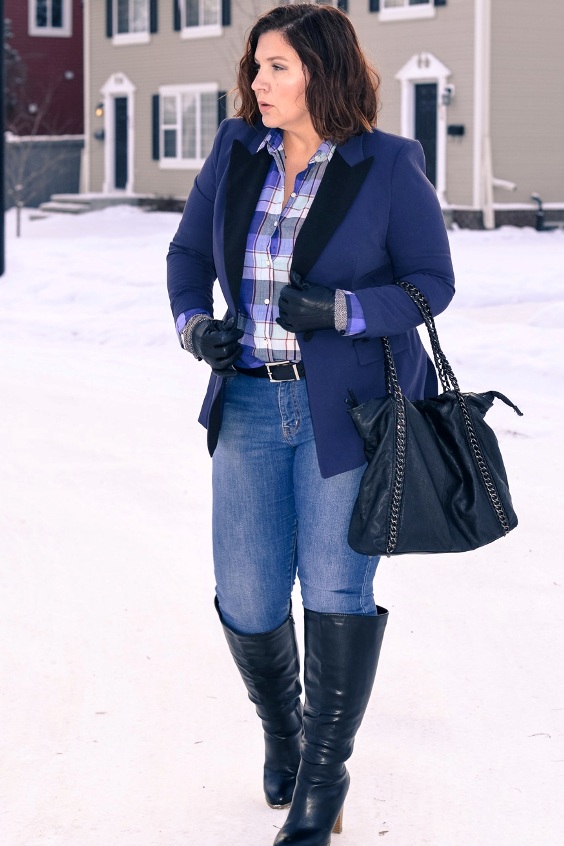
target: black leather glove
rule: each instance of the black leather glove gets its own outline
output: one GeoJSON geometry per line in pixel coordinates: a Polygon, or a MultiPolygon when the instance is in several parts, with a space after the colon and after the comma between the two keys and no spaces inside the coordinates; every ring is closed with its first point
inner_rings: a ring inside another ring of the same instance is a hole
{"type": "Polygon", "coordinates": [[[242,352],[242,347],[239,341],[245,333],[236,327],[236,318],[232,317],[227,320],[220,321],[210,318],[197,323],[193,330],[191,339],[193,349],[196,355],[207,363],[217,375],[226,375],[227,370],[232,370],[232,365],[240,356],[242,352]]]}
{"type": "Polygon", "coordinates": [[[290,285],[284,286],[281,292],[278,304],[280,315],[276,322],[287,331],[294,332],[309,332],[320,329],[335,328],[335,290],[303,280],[297,272],[292,271],[290,275],[290,285]]]}

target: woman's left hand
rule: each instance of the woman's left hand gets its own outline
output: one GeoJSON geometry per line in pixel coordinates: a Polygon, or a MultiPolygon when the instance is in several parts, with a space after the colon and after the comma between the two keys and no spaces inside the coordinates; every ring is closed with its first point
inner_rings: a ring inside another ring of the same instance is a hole
{"type": "Polygon", "coordinates": [[[320,329],[335,328],[335,291],[303,279],[293,270],[290,275],[291,284],[283,287],[278,304],[280,314],[276,322],[286,330],[294,333],[299,332],[308,332],[320,329]]]}

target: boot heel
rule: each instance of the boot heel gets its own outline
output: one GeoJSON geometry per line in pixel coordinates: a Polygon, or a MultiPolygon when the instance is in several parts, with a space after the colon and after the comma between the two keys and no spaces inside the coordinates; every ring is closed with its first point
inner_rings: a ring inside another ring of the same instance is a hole
{"type": "Polygon", "coordinates": [[[343,813],[344,807],[342,807],[335,823],[332,830],[332,833],[338,834],[342,833],[343,825],[343,813]]]}

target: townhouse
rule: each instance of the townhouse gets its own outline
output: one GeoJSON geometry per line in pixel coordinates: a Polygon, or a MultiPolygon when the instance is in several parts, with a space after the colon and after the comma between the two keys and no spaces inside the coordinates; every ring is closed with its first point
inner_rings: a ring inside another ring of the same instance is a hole
{"type": "MultiPolygon", "coordinates": [[[[564,73],[564,5],[558,0],[342,0],[336,4],[350,15],[366,50],[382,75],[382,106],[379,125],[384,130],[420,139],[425,151],[428,176],[434,184],[446,215],[463,225],[492,227],[501,223],[534,224],[535,205],[530,195],[537,192],[554,213],[564,212],[564,110],[562,100],[564,73]]],[[[210,146],[219,121],[235,110],[231,90],[245,34],[257,15],[274,4],[269,0],[84,0],[85,52],[85,149],[83,165],[83,191],[114,195],[185,199],[210,146]]]]}

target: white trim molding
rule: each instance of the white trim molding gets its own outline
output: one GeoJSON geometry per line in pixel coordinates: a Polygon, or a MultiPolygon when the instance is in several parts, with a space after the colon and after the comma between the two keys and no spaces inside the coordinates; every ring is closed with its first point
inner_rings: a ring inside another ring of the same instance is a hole
{"type": "Polygon", "coordinates": [[[118,72],[111,75],[100,90],[103,99],[104,115],[104,174],[103,193],[121,193],[132,194],[134,189],[134,93],[136,88],[126,75],[118,72]],[[121,97],[127,97],[127,181],[125,189],[118,189],[115,185],[115,99],[121,97]]]}
{"type": "Polygon", "coordinates": [[[411,5],[408,0],[394,0],[390,5],[386,6],[386,0],[381,0],[379,18],[381,22],[431,18],[435,17],[436,13],[433,0],[429,0],[426,2],[421,2],[411,5]]]}
{"type": "Polygon", "coordinates": [[[222,35],[222,28],[220,24],[215,25],[201,26],[194,26],[183,28],[180,34],[182,39],[193,39],[213,37],[217,37],[222,35]]]}
{"type": "Polygon", "coordinates": [[[149,0],[144,0],[143,14],[139,23],[146,28],[137,30],[130,27],[135,27],[136,23],[135,21],[136,7],[130,3],[128,9],[128,31],[118,32],[119,17],[120,11],[118,7],[118,2],[113,2],[112,7],[112,16],[113,14],[112,28],[113,34],[112,39],[112,43],[117,46],[122,46],[138,44],[146,44],[150,42],[150,9],[149,0]]]}
{"type": "Polygon", "coordinates": [[[148,44],[150,41],[150,35],[148,31],[146,32],[137,32],[116,34],[112,36],[112,43],[117,46],[137,44],[148,44]]]}
{"type": "MultiPolygon", "coordinates": [[[[72,0],[61,0],[61,13],[62,17],[61,26],[55,26],[51,25],[41,26],[37,25],[37,8],[38,0],[28,0],[28,35],[35,37],[72,37],[72,0]]],[[[51,17],[52,9],[52,0],[46,0],[46,13],[51,17]]]]}
{"type": "Polygon", "coordinates": [[[493,168],[491,152],[490,123],[491,52],[491,0],[475,0],[474,106],[473,183],[473,207],[482,211],[483,217],[483,225],[487,230],[495,227],[495,217],[493,207],[493,168]]]}
{"type": "Polygon", "coordinates": [[[211,17],[216,19],[209,20],[209,14],[211,10],[209,0],[198,0],[198,17],[199,23],[195,24],[187,25],[186,20],[186,2],[180,1],[180,7],[181,25],[180,34],[182,39],[193,39],[222,36],[222,7],[221,0],[215,0],[215,14],[211,17]],[[208,17],[208,21],[206,22],[206,17],[208,17]]]}
{"type": "Polygon", "coordinates": [[[422,52],[413,56],[400,70],[394,77],[401,82],[401,134],[406,137],[415,138],[415,85],[419,83],[436,83],[438,99],[437,108],[437,146],[436,189],[439,200],[443,207],[448,205],[446,198],[446,188],[447,114],[448,106],[443,101],[443,93],[447,89],[448,79],[451,75],[452,71],[431,53],[422,52]]]}
{"type": "Polygon", "coordinates": [[[82,153],[80,180],[80,193],[90,192],[91,180],[92,122],[91,105],[91,54],[92,56],[90,37],[90,0],[84,0],[83,13],[83,64],[84,82],[83,86],[84,98],[83,102],[85,143],[82,153]]]}

